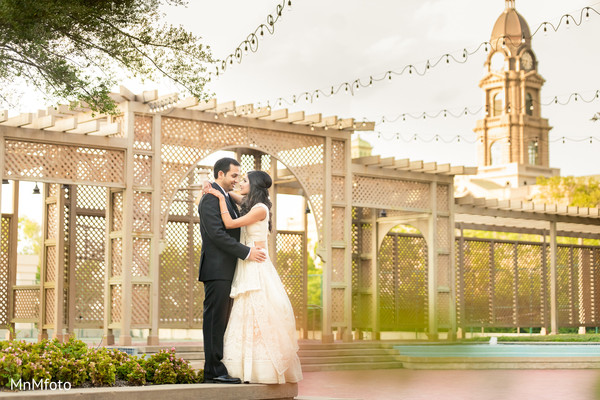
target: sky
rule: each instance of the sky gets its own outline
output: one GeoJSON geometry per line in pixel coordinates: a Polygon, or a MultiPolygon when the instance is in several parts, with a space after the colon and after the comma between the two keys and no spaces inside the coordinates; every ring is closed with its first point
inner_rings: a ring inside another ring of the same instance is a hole
{"type": "MultiPolygon", "coordinates": [[[[285,8],[281,20],[275,24],[275,33],[260,39],[258,51],[244,56],[240,64],[235,63],[209,87],[220,102],[235,100],[237,105],[275,103],[275,99],[283,97],[291,101],[292,95],[317,89],[329,91],[331,86],[360,79],[366,84],[370,76],[381,77],[388,70],[399,71],[410,63],[422,70],[427,60],[435,60],[448,52],[460,58],[464,48],[472,52],[483,41],[489,41],[493,25],[505,8],[504,0],[428,0],[378,1],[344,0],[293,0],[291,9],[285,8]]],[[[483,75],[486,52],[479,50],[463,64],[443,62],[422,76],[406,73],[361,89],[352,96],[344,92],[312,103],[302,101],[287,107],[292,111],[299,111],[379,122],[375,132],[361,132],[360,136],[373,144],[375,154],[458,165],[477,166],[477,154],[473,129],[483,113],[455,118],[433,118],[381,123],[382,116],[389,120],[404,113],[418,115],[424,112],[433,114],[445,108],[459,114],[465,107],[475,111],[482,106],[483,93],[477,84],[483,75]],[[465,138],[460,142],[444,143],[458,136],[465,138]],[[415,134],[424,140],[409,140],[415,134]],[[427,142],[438,134],[441,140],[427,142]]],[[[556,95],[562,103],[573,93],[580,93],[581,98],[592,99],[600,86],[598,39],[600,35],[600,15],[592,11],[588,20],[576,27],[572,19],[568,27],[563,23],[556,33],[550,28],[546,35],[541,31],[532,38],[532,46],[538,60],[538,71],[546,81],[542,89],[542,102],[551,102],[556,95]]],[[[168,22],[182,25],[202,38],[211,48],[215,58],[226,58],[282,2],[267,0],[213,2],[190,0],[188,7],[168,7],[164,9],[168,22]]],[[[550,135],[550,164],[564,175],[585,175],[600,174],[600,165],[595,157],[600,152],[600,122],[589,121],[600,109],[600,98],[588,104],[572,99],[568,105],[545,105],[541,112],[553,128],[550,135]],[[580,141],[561,141],[562,136],[580,141]],[[597,137],[590,145],[589,136],[597,137]]],[[[516,0],[516,9],[527,21],[532,32],[545,21],[557,25],[563,14],[571,14],[579,20],[583,7],[593,7],[600,12],[600,1],[516,0]]],[[[165,82],[159,86],[161,94],[177,89],[165,82]]],[[[134,92],[150,87],[128,82],[134,92]]]]}

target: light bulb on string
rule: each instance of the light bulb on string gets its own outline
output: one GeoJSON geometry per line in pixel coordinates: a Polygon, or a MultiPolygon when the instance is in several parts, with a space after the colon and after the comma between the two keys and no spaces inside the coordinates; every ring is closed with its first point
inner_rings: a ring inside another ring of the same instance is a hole
{"type": "Polygon", "coordinates": [[[587,7],[586,10],[586,14],[585,19],[586,17],[586,22],[589,21],[589,16],[590,18],[589,11],[589,7],[587,7]]]}
{"type": "Polygon", "coordinates": [[[370,78],[369,83],[369,87],[372,87],[373,83],[373,79],[371,75],[370,78]]]}
{"type": "Polygon", "coordinates": [[[288,8],[288,11],[291,11],[292,9],[292,4],[291,0],[288,0],[287,4],[288,8]]]}

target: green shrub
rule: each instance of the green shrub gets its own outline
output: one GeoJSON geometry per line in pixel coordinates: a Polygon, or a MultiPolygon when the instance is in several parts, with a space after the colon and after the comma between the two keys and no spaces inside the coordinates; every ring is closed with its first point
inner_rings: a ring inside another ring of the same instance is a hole
{"type": "Polygon", "coordinates": [[[88,384],[95,386],[113,386],[117,379],[127,382],[131,385],[186,383],[202,382],[203,376],[202,369],[196,374],[188,362],[175,356],[175,349],[163,350],[147,359],[131,356],[115,349],[98,348],[94,349],[88,347],[84,342],[72,338],[63,344],[55,340],[43,340],[38,343],[27,343],[23,341],[0,341],[0,386],[11,388],[11,381],[34,382],[69,382],[72,388],[88,384]]]}

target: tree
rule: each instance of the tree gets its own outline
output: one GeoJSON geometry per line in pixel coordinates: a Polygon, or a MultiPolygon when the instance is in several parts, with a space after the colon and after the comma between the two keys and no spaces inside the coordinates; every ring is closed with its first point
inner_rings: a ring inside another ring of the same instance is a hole
{"type": "Polygon", "coordinates": [[[116,85],[118,75],[124,72],[129,76],[150,79],[165,77],[182,87],[183,91],[202,99],[208,97],[203,91],[207,80],[206,65],[212,61],[208,46],[202,46],[199,38],[179,27],[168,25],[161,21],[164,14],[158,10],[163,4],[185,6],[187,0],[115,0],[107,1],[85,0],[0,0],[0,80],[3,84],[0,90],[0,97],[9,102],[11,95],[10,89],[24,82],[32,85],[44,94],[46,98],[73,103],[79,101],[96,111],[106,113],[116,113],[116,106],[109,96],[110,88],[116,85]]]}
{"type": "Polygon", "coordinates": [[[585,207],[600,207],[600,182],[596,179],[592,177],[582,177],[566,176],[564,177],[557,176],[549,178],[538,178],[537,183],[540,190],[535,199],[548,203],[557,203],[563,205],[585,207]]]}
{"type": "Polygon", "coordinates": [[[42,245],[41,229],[40,224],[26,216],[21,216],[18,221],[18,254],[33,255],[41,255],[41,243],[42,245]]]}

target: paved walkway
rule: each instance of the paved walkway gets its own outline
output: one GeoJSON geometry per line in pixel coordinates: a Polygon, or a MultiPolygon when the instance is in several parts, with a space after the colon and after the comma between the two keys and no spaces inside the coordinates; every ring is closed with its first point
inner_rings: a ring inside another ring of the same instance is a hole
{"type": "Polygon", "coordinates": [[[304,380],[300,382],[298,400],[343,399],[382,400],[394,399],[411,400],[496,400],[523,399],[566,400],[600,400],[600,370],[413,370],[400,369],[392,370],[308,372],[304,373],[304,380]]]}

